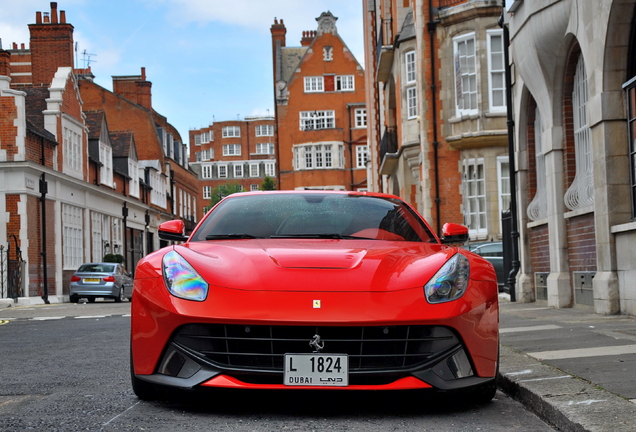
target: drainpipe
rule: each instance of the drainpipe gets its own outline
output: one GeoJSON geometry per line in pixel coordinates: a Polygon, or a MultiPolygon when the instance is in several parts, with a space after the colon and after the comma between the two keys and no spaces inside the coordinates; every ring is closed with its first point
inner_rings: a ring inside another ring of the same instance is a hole
{"type": "Polygon", "coordinates": [[[41,253],[43,264],[43,293],[42,298],[45,304],[50,304],[48,297],[48,284],[47,261],[47,254],[46,250],[47,244],[47,237],[46,199],[46,195],[48,191],[48,185],[45,179],[45,173],[42,173],[39,184],[39,191],[41,195],[40,200],[41,204],[42,226],[42,242],[41,247],[42,251],[41,253]]]}
{"type": "Polygon", "coordinates": [[[517,206],[516,183],[515,153],[514,138],[514,126],[511,85],[511,72],[509,60],[509,28],[504,22],[504,13],[506,13],[506,1],[502,0],[502,14],[498,23],[503,30],[504,42],[505,76],[507,113],[508,145],[511,195],[510,211],[511,215],[511,225],[512,267],[508,277],[508,282],[510,289],[510,295],[512,303],[516,301],[516,277],[520,268],[518,245],[519,235],[517,223],[517,206]]]}
{"type": "Polygon", "coordinates": [[[434,166],[435,196],[436,218],[437,235],[441,237],[441,211],[440,207],[441,201],[440,196],[439,173],[439,160],[438,151],[439,147],[438,136],[437,101],[436,71],[435,54],[435,34],[437,25],[440,21],[433,19],[434,8],[431,0],[429,0],[429,21],[427,24],[429,32],[431,73],[431,83],[430,87],[432,95],[432,106],[433,136],[434,166]]]}

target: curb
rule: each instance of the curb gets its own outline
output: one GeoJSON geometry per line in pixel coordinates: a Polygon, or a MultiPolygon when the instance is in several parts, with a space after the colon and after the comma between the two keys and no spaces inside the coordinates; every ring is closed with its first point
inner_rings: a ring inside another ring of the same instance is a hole
{"type": "Polygon", "coordinates": [[[562,431],[573,432],[633,432],[636,415],[636,404],[598,387],[589,382],[542,363],[538,360],[514,349],[500,345],[500,356],[499,388],[548,423],[562,431]]]}

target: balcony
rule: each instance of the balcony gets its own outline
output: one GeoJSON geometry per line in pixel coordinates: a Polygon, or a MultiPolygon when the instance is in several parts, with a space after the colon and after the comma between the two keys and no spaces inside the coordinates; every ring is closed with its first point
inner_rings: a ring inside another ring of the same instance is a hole
{"type": "Polygon", "coordinates": [[[376,75],[378,82],[386,82],[390,75],[393,63],[394,49],[393,45],[391,43],[385,44],[384,39],[384,26],[385,22],[383,20],[383,25],[381,26],[376,47],[376,56],[377,60],[376,75]]]}
{"type": "Polygon", "coordinates": [[[380,146],[380,157],[381,161],[380,174],[391,174],[393,171],[398,161],[398,149],[397,132],[395,127],[388,127],[385,131],[381,139],[380,146]]]}

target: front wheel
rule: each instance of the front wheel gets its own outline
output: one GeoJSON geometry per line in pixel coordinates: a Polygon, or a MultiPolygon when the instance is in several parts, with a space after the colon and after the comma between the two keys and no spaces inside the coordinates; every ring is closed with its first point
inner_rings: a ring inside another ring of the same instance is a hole
{"type": "Polygon", "coordinates": [[[116,298],[115,296],[115,302],[120,303],[124,300],[124,288],[123,285],[120,289],[119,294],[116,298]]]}

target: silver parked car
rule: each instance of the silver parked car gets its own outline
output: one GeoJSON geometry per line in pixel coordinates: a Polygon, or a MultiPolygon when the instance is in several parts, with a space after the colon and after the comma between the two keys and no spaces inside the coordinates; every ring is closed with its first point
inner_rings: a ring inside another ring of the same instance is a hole
{"type": "Polygon", "coordinates": [[[116,302],[120,302],[127,298],[132,301],[133,280],[121,263],[85,263],[75,272],[71,279],[70,286],[70,302],[75,303],[81,298],[86,298],[90,303],[94,302],[96,298],[113,298],[116,302]]]}

